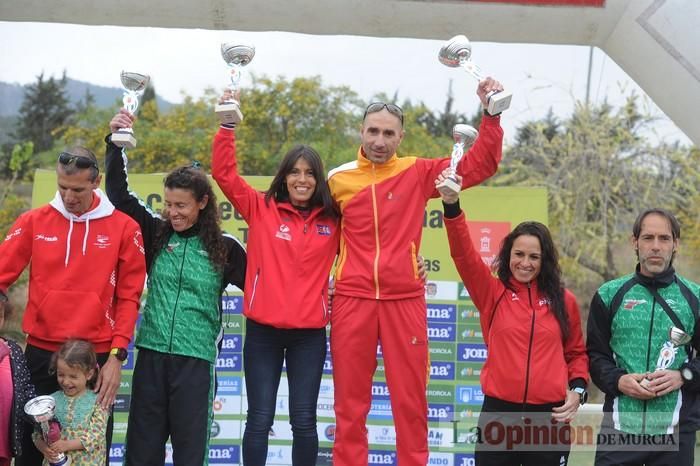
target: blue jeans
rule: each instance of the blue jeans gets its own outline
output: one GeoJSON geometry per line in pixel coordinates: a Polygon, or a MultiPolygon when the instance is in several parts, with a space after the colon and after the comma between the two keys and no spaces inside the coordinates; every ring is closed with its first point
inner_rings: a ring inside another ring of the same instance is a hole
{"type": "Polygon", "coordinates": [[[267,459],[269,433],[272,426],[275,413],[277,393],[283,366],[285,360],[289,391],[289,416],[293,435],[292,466],[311,466],[316,464],[318,449],[318,438],[316,420],[317,401],[326,353],[326,329],[281,329],[257,323],[247,318],[245,343],[243,348],[245,381],[247,391],[248,407],[246,423],[242,444],[243,466],[264,466],[267,459]]]}

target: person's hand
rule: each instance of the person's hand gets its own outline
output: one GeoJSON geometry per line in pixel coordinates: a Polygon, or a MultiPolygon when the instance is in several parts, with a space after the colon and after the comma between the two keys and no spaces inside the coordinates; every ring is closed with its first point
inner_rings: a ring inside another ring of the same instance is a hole
{"type": "Polygon", "coordinates": [[[502,84],[491,77],[488,77],[483,80],[479,82],[477,89],[477,94],[481,101],[484,108],[488,108],[488,99],[492,93],[503,91],[503,87],[502,84]]]}
{"type": "Polygon", "coordinates": [[[447,204],[452,204],[456,203],[459,199],[459,192],[455,192],[445,187],[439,187],[438,185],[446,179],[451,177],[454,181],[455,180],[461,187],[462,177],[455,173],[453,174],[451,168],[446,168],[443,172],[439,174],[437,179],[435,181],[436,188],[440,194],[443,201],[447,204]]]}
{"type": "Polygon", "coordinates": [[[55,462],[58,458],[57,459],[58,452],[52,449],[43,439],[39,438],[34,438],[34,444],[44,457],[50,462],[55,462]]]}
{"type": "Polygon", "coordinates": [[[648,400],[653,398],[657,395],[653,391],[649,390],[642,385],[642,382],[645,378],[646,374],[624,374],[618,381],[618,389],[624,394],[633,398],[644,400],[648,400]]]}
{"type": "Polygon", "coordinates": [[[131,128],[136,118],[133,114],[122,108],[112,119],[109,124],[111,132],[114,133],[121,129],[126,128],[131,128]]]}
{"type": "Polygon", "coordinates": [[[94,391],[98,394],[97,398],[97,402],[104,410],[109,410],[114,402],[120,384],[122,363],[114,355],[110,355],[106,362],[99,372],[97,382],[94,391]]]}
{"type": "Polygon", "coordinates": [[[421,281],[425,283],[428,277],[428,273],[425,261],[423,256],[421,255],[417,255],[417,268],[418,276],[421,281]]]}
{"type": "Polygon", "coordinates": [[[70,451],[69,444],[68,440],[60,439],[50,444],[50,448],[55,454],[64,453],[67,451],[70,451]]]}
{"type": "Polygon", "coordinates": [[[220,104],[227,103],[233,101],[240,103],[240,90],[236,90],[235,92],[229,89],[226,89],[220,98],[219,102],[220,104]]]}
{"type": "Polygon", "coordinates": [[[658,370],[645,375],[648,381],[645,385],[648,390],[655,393],[656,396],[662,396],[677,390],[683,385],[683,382],[680,371],[676,370],[658,370]]]}
{"type": "Polygon", "coordinates": [[[573,421],[580,406],[580,396],[578,393],[567,389],[565,403],[561,406],[552,408],[552,418],[553,418],[560,422],[569,422],[573,421]]]}

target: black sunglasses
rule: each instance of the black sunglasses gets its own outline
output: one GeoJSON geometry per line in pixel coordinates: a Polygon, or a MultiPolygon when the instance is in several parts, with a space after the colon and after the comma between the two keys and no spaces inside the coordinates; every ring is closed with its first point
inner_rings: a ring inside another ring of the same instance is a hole
{"type": "Polygon", "coordinates": [[[403,113],[402,109],[398,106],[394,104],[389,104],[382,102],[374,102],[369,104],[364,113],[363,118],[363,122],[368,114],[378,112],[386,108],[388,112],[398,117],[403,127],[404,120],[403,113]]]}
{"type": "Polygon", "coordinates": [[[80,156],[72,154],[65,152],[60,152],[58,159],[59,163],[67,166],[74,163],[76,167],[80,169],[86,169],[93,168],[99,171],[97,163],[93,160],[88,157],[84,156],[80,156]]]}

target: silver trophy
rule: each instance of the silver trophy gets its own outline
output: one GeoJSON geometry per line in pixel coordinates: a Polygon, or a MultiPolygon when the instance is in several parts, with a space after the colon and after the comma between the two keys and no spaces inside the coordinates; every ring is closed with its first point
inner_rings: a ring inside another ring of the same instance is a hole
{"type": "Polygon", "coordinates": [[[454,177],[458,165],[464,154],[465,150],[468,150],[474,143],[478,135],[478,131],[470,125],[464,124],[456,124],[453,128],[452,134],[454,142],[450,163],[451,176],[445,179],[437,185],[438,189],[444,187],[454,192],[460,192],[461,186],[454,177]]]}
{"type": "MultiPolygon", "coordinates": [[[[686,345],[691,341],[692,337],[682,330],[674,326],[669,329],[669,340],[664,343],[660,350],[655,369],[656,371],[668,369],[673,364],[679,347],[686,345]]],[[[645,378],[639,383],[645,387],[649,384],[649,380],[645,378]]]]}
{"type": "MultiPolygon", "coordinates": [[[[255,49],[253,46],[241,45],[230,43],[221,43],[221,54],[224,60],[230,68],[230,82],[227,87],[233,93],[239,90],[242,68],[251,62],[255,54],[255,49]]],[[[215,105],[215,112],[223,124],[238,124],[243,118],[238,101],[232,99],[215,105]]]]}
{"type": "MultiPolygon", "coordinates": [[[[31,399],[25,404],[24,409],[25,413],[35,422],[39,425],[43,439],[49,446],[60,438],[60,424],[55,417],[55,401],[53,396],[39,396],[31,399]]],[[[49,463],[52,466],[69,466],[71,463],[71,458],[63,453],[59,453],[57,460],[49,463]]]]}
{"type": "MultiPolygon", "coordinates": [[[[138,73],[122,71],[120,77],[122,85],[124,89],[123,100],[123,108],[133,115],[135,114],[139,104],[138,99],[144,92],[150,80],[150,76],[138,73]]],[[[112,134],[111,140],[116,146],[131,149],[135,147],[137,142],[134,136],[132,128],[123,128],[112,134]]]]}
{"type": "MultiPolygon", "coordinates": [[[[438,56],[440,62],[449,67],[461,67],[479,81],[484,79],[483,74],[478,66],[470,60],[471,54],[471,44],[467,37],[463,35],[457,35],[445,43],[440,50],[438,56]]],[[[494,115],[500,113],[509,108],[512,96],[512,92],[502,91],[501,92],[493,91],[487,95],[488,103],[487,110],[489,114],[494,115]]]]}

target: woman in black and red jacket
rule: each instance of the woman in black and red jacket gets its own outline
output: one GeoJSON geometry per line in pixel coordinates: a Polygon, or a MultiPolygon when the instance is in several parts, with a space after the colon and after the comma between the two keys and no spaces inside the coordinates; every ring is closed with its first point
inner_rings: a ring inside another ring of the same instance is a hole
{"type": "MultiPolygon", "coordinates": [[[[479,312],[483,336],[488,352],[480,377],[484,399],[476,440],[476,465],[512,464],[535,465],[564,465],[569,459],[568,424],[586,398],[585,388],[589,379],[587,355],[582,333],[579,309],[574,295],[563,287],[557,252],[548,229],[539,222],[522,222],[504,240],[494,264],[495,277],[474,246],[463,213],[460,208],[458,194],[438,187],[443,200],[445,221],[452,258],[471,298],[479,312]],[[534,432],[537,425],[546,426],[549,439],[535,438],[534,432]],[[512,441],[518,433],[522,434],[521,441],[512,441]]],[[[442,181],[449,173],[444,172],[435,183],[442,181]]]]}

